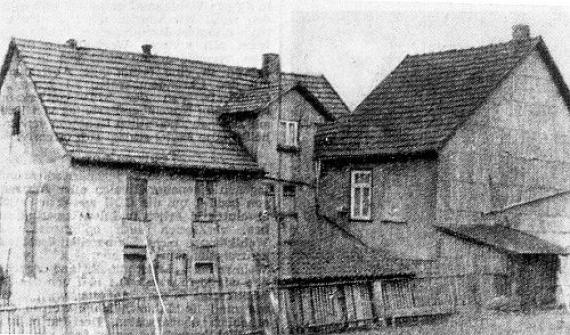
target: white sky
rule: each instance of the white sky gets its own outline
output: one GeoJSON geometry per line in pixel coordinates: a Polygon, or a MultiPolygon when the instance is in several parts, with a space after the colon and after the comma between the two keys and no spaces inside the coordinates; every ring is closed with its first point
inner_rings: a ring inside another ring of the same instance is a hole
{"type": "Polygon", "coordinates": [[[566,79],[570,80],[570,38],[567,33],[570,22],[570,9],[552,1],[542,3],[547,5],[531,6],[532,1],[520,1],[515,5],[505,0],[486,5],[451,3],[406,2],[394,3],[375,1],[316,1],[306,0],[278,1],[208,1],[94,0],[90,1],[50,0],[36,1],[0,0],[0,48],[6,49],[11,36],[63,43],[70,38],[76,38],[81,45],[139,52],[141,44],[151,43],[155,54],[173,56],[236,65],[260,67],[262,52],[277,52],[281,54],[282,68],[286,71],[324,74],[351,108],[355,107],[406,55],[446,49],[468,47],[510,40],[512,24],[525,23],[530,24],[532,36],[542,35],[566,79]]]}

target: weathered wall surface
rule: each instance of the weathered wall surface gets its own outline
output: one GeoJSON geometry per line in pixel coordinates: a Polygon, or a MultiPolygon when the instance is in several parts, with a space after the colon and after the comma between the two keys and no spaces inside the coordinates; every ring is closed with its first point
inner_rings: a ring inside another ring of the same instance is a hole
{"type": "Polygon", "coordinates": [[[323,167],[323,172],[320,180],[319,201],[323,213],[332,218],[339,218],[339,208],[343,214],[340,222],[350,231],[370,245],[387,249],[398,255],[408,258],[423,259],[431,259],[435,257],[435,240],[436,233],[432,225],[435,216],[436,164],[435,160],[422,160],[418,159],[404,162],[353,164],[341,167],[329,166],[323,167]],[[368,221],[362,221],[350,220],[350,182],[351,170],[372,169],[372,219],[368,221]]]}
{"type": "Polygon", "coordinates": [[[170,269],[168,265],[158,267],[159,285],[164,292],[210,289],[246,288],[258,283],[260,269],[256,264],[256,257],[270,257],[275,225],[271,218],[261,214],[263,195],[260,180],[226,176],[220,176],[215,183],[218,219],[210,222],[195,221],[195,176],[163,173],[139,173],[126,170],[89,166],[74,166],[71,187],[71,218],[72,242],[70,248],[70,292],[77,295],[102,293],[119,289],[123,275],[123,246],[145,246],[148,238],[148,247],[152,257],[157,254],[185,254],[188,260],[187,283],[161,280],[170,269]],[[148,181],[148,222],[129,221],[125,217],[127,175],[131,173],[146,177],[148,181]],[[195,275],[191,267],[199,246],[213,245],[219,256],[219,267],[214,277],[202,278],[195,275]]]}
{"type": "MultiPolygon", "coordinates": [[[[464,125],[458,131],[441,153],[438,174],[437,205],[437,224],[449,226],[482,223],[501,223],[533,233],[550,241],[565,246],[570,227],[567,217],[568,205],[532,205],[521,212],[514,210],[517,223],[509,223],[502,219],[496,221],[482,216],[486,213],[570,190],[570,117],[568,109],[539,54],[535,52],[503,82],[483,107],[464,125]]],[[[462,253],[464,248],[463,242],[455,239],[454,253],[462,253]]],[[[562,277],[570,277],[567,273],[562,277]]]]}
{"type": "Polygon", "coordinates": [[[2,183],[0,185],[0,265],[7,272],[10,279],[11,289],[10,304],[25,305],[42,301],[61,300],[65,295],[65,250],[69,200],[68,192],[69,180],[69,161],[50,128],[49,124],[24,64],[14,55],[0,93],[0,171],[2,183]],[[24,273],[24,240],[25,204],[26,192],[37,192],[37,198],[34,241],[34,249],[35,277],[27,277],[24,273]],[[16,109],[21,109],[20,134],[12,135],[13,114],[16,109]]]}
{"type": "Polygon", "coordinates": [[[528,58],[501,86],[491,97],[487,103],[460,129],[442,152],[439,169],[438,200],[438,223],[444,225],[472,224],[480,220],[481,213],[528,201],[570,189],[570,115],[546,67],[536,52],[528,58]]]}
{"type": "Polygon", "coordinates": [[[267,182],[275,186],[277,205],[281,214],[286,214],[282,224],[284,240],[290,238],[308,236],[315,230],[315,185],[314,136],[316,132],[317,125],[324,122],[325,118],[311,105],[299,91],[292,89],[279,98],[275,97],[272,104],[256,116],[246,116],[230,118],[230,127],[236,132],[247,149],[256,158],[258,163],[267,173],[267,182]],[[281,129],[281,121],[293,121],[298,122],[298,146],[294,148],[283,147],[283,133],[281,129]],[[288,213],[283,194],[283,185],[295,185],[296,213],[288,213]]]}
{"type": "MultiPolygon", "coordinates": [[[[528,203],[513,206],[503,211],[490,213],[484,216],[484,220],[489,223],[496,223],[525,231],[570,250],[570,192],[565,192],[553,196],[544,198],[528,203]]],[[[562,274],[558,279],[558,284],[559,288],[557,292],[559,301],[570,302],[570,292],[567,287],[570,287],[570,264],[567,256],[560,259],[560,270],[562,274]]]]}

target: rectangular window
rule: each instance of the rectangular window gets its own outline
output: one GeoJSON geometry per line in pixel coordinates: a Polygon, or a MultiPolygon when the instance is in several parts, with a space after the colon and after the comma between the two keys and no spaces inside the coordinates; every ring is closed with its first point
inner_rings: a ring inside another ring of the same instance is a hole
{"type": "Polygon", "coordinates": [[[38,192],[34,191],[27,191],[25,197],[25,207],[24,238],[24,277],[35,278],[35,264],[36,242],[36,230],[37,216],[38,196],[38,192]]]}
{"type": "Polygon", "coordinates": [[[283,213],[295,213],[296,211],[296,189],[295,185],[284,185],[283,188],[283,213]]]}
{"type": "Polygon", "coordinates": [[[358,220],[371,220],[371,198],[372,188],[371,171],[360,170],[358,171],[352,171],[351,176],[351,218],[358,220]]]}
{"type": "Polygon", "coordinates": [[[18,135],[20,134],[21,122],[21,108],[19,107],[17,107],[13,109],[12,122],[12,135],[18,135]]]}
{"type": "Polygon", "coordinates": [[[147,221],[147,179],[139,177],[132,176],[128,176],[127,181],[127,219],[135,221],[147,221]]]}
{"type": "Polygon", "coordinates": [[[212,278],[215,276],[217,260],[217,256],[216,251],[214,246],[198,246],[196,250],[194,261],[194,276],[198,278],[212,278]]]}
{"type": "Polygon", "coordinates": [[[275,213],[276,209],[276,196],[275,185],[273,184],[267,184],[263,187],[265,187],[264,192],[264,210],[269,213],[275,213]]]}
{"type": "Polygon", "coordinates": [[[123,281],[128,284],[141,284],[145,283],[146,277],[146,268],[147,264],[146,247],[130,246],[125,246],[124,250],[123,259],[124,261],[123,266],[124,268],[123,281]]]}
{"type": "Polygon", "coordinates": [[[200,221],[212,221],[216,219],[216,206],[217,204],[215,192],[215,181],[211,180],[197,180],[195,187],[196,201],[195,216],[195,220],[200,221]]]}
{"type": "Polygon", "coordinates": [[[173,255],[172,260],[173,263],[172,268],[173,275],[172,273],[173,286],[183,287],[186,286],[187,280],[187,268],[188,264],[187,259],[187,255],[184,253],[178,253],[173,255]]]}
{"type": "Polygon", "coordinates": [[[298,122],[294,121],[281,121],[281,135],[282,139],[281,144],[287,146],[294,147],[298,147],[298,122]]]}

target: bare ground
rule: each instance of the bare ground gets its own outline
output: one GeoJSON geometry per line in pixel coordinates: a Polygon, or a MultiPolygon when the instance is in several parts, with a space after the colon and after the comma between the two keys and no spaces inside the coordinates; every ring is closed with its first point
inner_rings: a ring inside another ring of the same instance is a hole
{"type": "Polygon", "coordinates": [[[570,334],[570,312],[562,310],[555,310],[553,311],[541,311],[526,313],[485,312],[478,314],[469,314],[455,315],[448,318],[427,324],[414,325],[394,327],[385,327],[377,329],[362,331],[356,331],[349,334],[353,335],[449,335],[453,334],[468,335],[481,335],[485,334],[512,335],[524,334],[533,335],[559,335],[570,334]]]}

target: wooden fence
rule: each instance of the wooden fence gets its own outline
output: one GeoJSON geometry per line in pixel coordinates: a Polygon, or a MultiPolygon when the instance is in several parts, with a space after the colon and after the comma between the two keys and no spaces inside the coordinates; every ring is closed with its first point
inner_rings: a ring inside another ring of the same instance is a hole
{"type": "Polygon", "coordinates": [[[0,309],[0,333],[5,334],[93,334],[116,335],[143,334],[211,334],[222,335],[262,333],[263,316],[260,310],[264,305],[262,294],[255,292],[224,292],[222,293],[201,293],[165,295],[160,298],[155,296],[126,297],[111,299],[19,308],[8,308],[0,309]]]}
{"type": "Polygon", "coordinates": [[[451,313],[455,310],[455,294],[452,277],[445,278],[423,278],[397,279],[342,283],[329,283],[320,285],[291,287],[282,292],[283,305],[287,315],[287,325],[290,333],[295,334],[325,332],[336,332],[354,328],[365,328],[375,325],[395,324],[396,319],[439,316],[451,313]]]}
{"type": "Polygon", "coordinates": [[[137,334],[148,335],[160,333],[165,334],[214,334],[219,335],[260,334],[274,326],[276,320],[287,334],[326,333],[358,328],[366,328],[376,325],[396,325],[396,320],[436,316],[453,312],[460,301],[457,296],[463,293],[457,287],[458,279],[453,277],[434,278],[405,278],[385,280],[329,283],[281,288],[278,301],[267,292],[263,293],[247,291],[239,292],[170,294],[159,297],[154,295],[121,297],[54,305],[0,309],[0,334],[69,334],[102,335],[137,334]]]}

